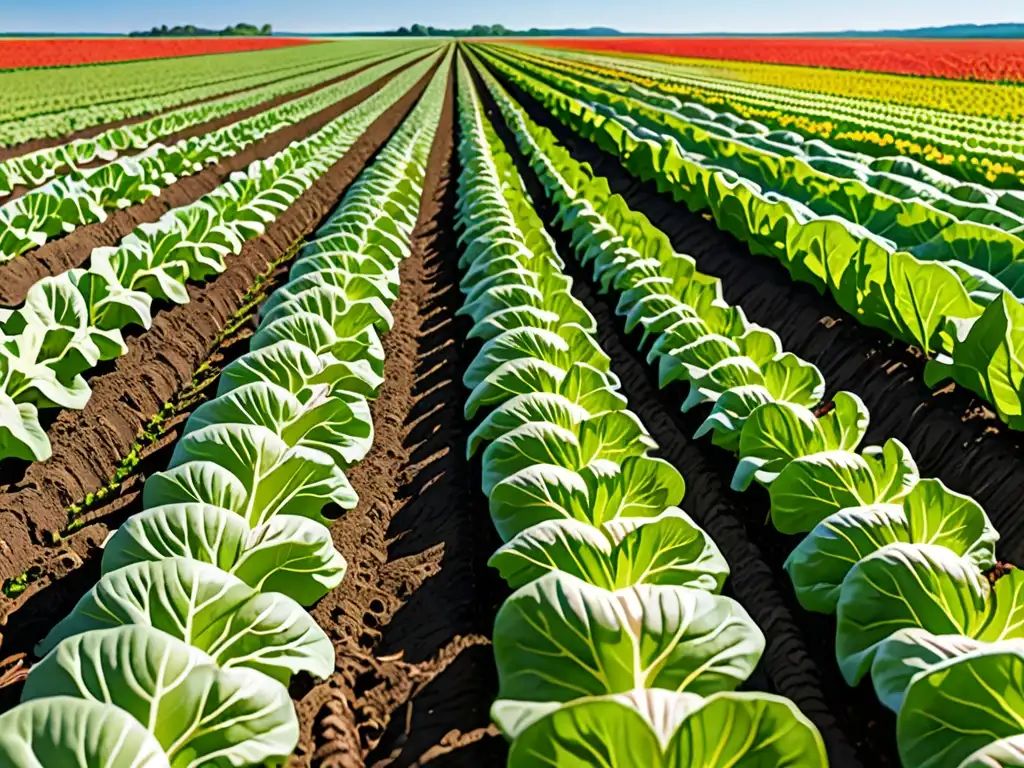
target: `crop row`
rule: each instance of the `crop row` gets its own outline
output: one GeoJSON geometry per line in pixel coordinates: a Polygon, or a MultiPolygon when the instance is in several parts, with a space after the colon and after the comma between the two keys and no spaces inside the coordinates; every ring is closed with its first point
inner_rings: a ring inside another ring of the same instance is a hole
{"type": "Polygon", "coordinates": [[[24,306],[0,314],[0,372],[3,376],[0,394],[0,456],[44,461],[50,454],[49,440],[37,421],[39,408],[84,408],[91,393],[83,375],[103,360],[115,359],[127,351],[121,332],[128,325],[150,326],[152,301],[189,302],[186,283],[206,280],[224,270],[226,257],[239,253],[244,242],[263,233],[267,223],[275,219],[354,143],[367,127],[431,68],[435,56],[403,71],[379,91],[308,138],[292,144],[273,157],[252,163],[246,171],[233,174],[228,182],[189,206],[170,211],[157,222],[140,226],[117,247],[94,249],[88,269],[74,269],[57,276],[44,278],[30,288],[24,306]]]}
{"type": "Polygon", "coordinates": [[[908,251],[923,260],[940,260],[952,266],[978,303],[1008,286],[1017,290],[1024,268],[1016,262],[1024,250],[1024,198],[1018,193],[993,191],[978,185],[948,181],[917,163],[885,157],[870,164],[860,155],[835,149],[821,141],[806,142],[787,132],[770,132],[765,125],[697,105],[682,105],[677,99],[634,88],[621,93],[606,79],[596,86],[531,66],[532,73],[616,118],[632,119],[642,138],[649,130],[657,140],[676,139],[680,153],[700,156],[707,165],[753,184],[754,190],[769,192],[790,201],[803,218],[837,216],[864,228],[882,248],[908,251]]]}
{"type": "Polygon", "coordinates": [[[368,55],[393,50],[397,52],[410,50],[410,44],[381,41],[347,41],[239,54],[187,57],[166,61],[150,61],[68,68],[0,72],[0,91],[5,95],[0,110],[0,146],[10,146],[36,139],[59,137],[76,131],[141,115],[150,115],[185,104],[256,86],[338,63],[362,52],[368,55]]]}
{"type": "MultiPolygon", "coordinates": [[[[822,293],[827,289],[839,305],[860,322],[920,347],[927,356],[939,355],[926,366],[926,379],[932,386],[947,377],[987,399],[1011,428],[1021,428],[1024,411],[1024,367],[1019,363],[1024,311],[1019,299],[989,283],[991,271],[1005,275],[1021,269],[1012,251],[1015,236],[983,225],[955,223],[939,231],[932,251],[918,250],[918,255],[897,249],[856,222],[863,219],[854,196],[847,219],[836,215],[819,215],[805,205],[762,187],[699,153],[684,151],[675,135],[662,135],[640,125],[629,115],[637,101],[606,92],[603,97],[623,110],[584,101],[496,58],[488,60],[546,106],[559,120],[621,159],[628,170],[643,180],[654,180],[660,188],[695,211],[709,210],[719,226],[748,244],[752,252],[780,259],[796,280],[810,283],[822,293]],[[967,228],[979,235],[976,240],[966,235],[967,228]],[[958,260],[957,272],[948,265],[958,260]]],[[[800,161],[746,148],[743,155],[767,168],[789,167],[806,185],[841,189],[852,182],[800,167],[800,161]]],[[[886,206],[895,226],[903,209],[903,202],[891,197],[886,206]]],[[[713,143],[728,144],[693,125],[689,132],[713,143]]],[[[584,87],[560,77],[567,91],[578,91],[584,87]]],[[[879,195],[861,197],[867,207],[877,204],[879,195]]],[[[636,113],[644,115],[651,108],[641,105],[636,113]]]]}
{"type": "Polygon", "coordinates": [[[241,36],[212,36],[187,38],[173,37],[109,37],[5,38],[0,43],[0,70],[7,69],[74,66],[137,60],[229,53],[313,44],[321,41],[307,38],[271,36],[241,36]]]}
{"type": "Polygon", "coordinates": [[[627,331],[642,329],[641,347],[658,370],[661,387],[680,379],[691,386],[684,410],[706,403],[713,405],[697,437],[711,433],[715,444],[738,455],[733,489],[744,491],[754,482],[769,490],[771,523],[781,532],[807,534],[785,563],[799,603],[807,610],[837,615],[836,657],[847,683],[857,685],[869,672],[880,701],[898,714],[898,745],[905,768],[981,767],[1024,747],[1024,723],[1019,722],[1024,636],[1020,623],[1022,573],[993,574],[998,535],[979,504],[932,479],[921,479],[907,450],[893,438],[880,447],[859,448],[870,416],[855,393],[838,392],[829,403],[820,403],[826,385],[816,368],[783,351],[775,333],[747,322],[741,309],[723,302],[720,281],[698,272],[691,258],[673,252],[667,237],[608,190],[607,182],[573,159],[548,130],[539,126],[485,73],[491,92],[558,214],[556,221],[571,238],[577,260],[590,268],[603,291],[618,295],[617,313],[624,318],[627,331]]]}
{"type": "Polygon", "coordinates": [[[822,138],[835,148],[876,156],[895,152],[965,180],[1017,189],[1022,185],[1015,175],[1024,172],[1024,129],[1017,121],[986,118],[962,113],[923,108],[727,79],[655,62],[577,56],[568,54],[539,57],[516,52],[544,65],[561,67],[577,76],[610,78],[621,89],[632,83],[664,95],[682,98],[720,111],[722,104],[745,119],[759,120],[775,130],[794,131],[807,138],[822,138]]]}
{"type": "Polygon", "coordinates": [[[891,121],[894,126],[905,129],[914,127],[914,119],[918,119],[918,128],[924,131],[938,130],[939,135],[1002,140],[1011,142],[1024,140],[1024,129],[1014,121],[955,111],[906,105],[895,101],[885,102],[848,95],[765,84],[758,81],[718,76],[659,60],[588,55],[575,52],[550,50],[543,56],[525,48],[509,48],[518,54],[546,64],[553,62],[585,73],[602,74],[627,82],[633,82],[680,96],[693,96],[710,107],[714,95],[721,97],[713,104],[722,104],[722,97],[734,97],[745,103],[803,113],[823,122],[837,122],[844,118],[856,121],[891,121]]]}
{"type": "Polygon", "coordinates": [[[218,99],[184,107],[132,124],[111,128],[91,138],[76,139],[67,143],[41,149],[0,162],[0,196],[10,193],[17,186],[34,188],[57,176],[75,172],[79,166],[99,161],[112,161],[125,150],[143,150],[161,138],[203,123],[254,107],[280,96],[299,91],[337,78],[386,56],[358,54],[330,66],[318,64],[307,72],[301,72],[270,84],[263,85],[218,99]]]}
{"type": "MultiPolygon", "coordinates": [[[[144,511],[130,518],[105,544],[101,579],[38,646],[46,656],[27,676],[20,706],[0,717],[0,756],[13,768],[59,764],[175,766],[281,765],[298,741],[298,721],[286,685],[298,672],[325,678],[335,668],[333,643],[302,606],[311,604],[339,584],[347,566],[334,546],[323,507],[353,508],[357,499],[343,472],[368,452],[373,434],[368,403],[382,381],[383,351],[378,334],[390,326],[389,304],[398,296],[398,264],[408,253],[408,239],[417,219],[426,161],[438,125],[450,60],[448,56],[408,119],[293,263],[288,282],[266,302],[249,352],[223,370],[216,398],[194,411],[167,469],[148,478],[143,493],[144,511]]],[[[321,171],[350,145],[347,132],[334,132],[320,140],[321,171]]]]}
{"type": "Polygon", "coordinates": [[[600,39],[549,39],[535,43],[612,53],[617,51],[664,58],[707,59],[718,63],[734,61],[897,74],[915,76],[907,79],[935,78],[968,79],[1007,82],[1024,82],[1024,46],[1016,39],[910,39],[898,36],[846,39],[832,37],[802,38],[761,36],[751,38],[707,37],[661,38],[655,37],[600,39]]]}
{"type": "Polygon", "coordinates": [[[816,730],[789,701],[769,694],[733,692],[752,672],[764,648],[764,636],[739,604],[719,594],[729,568],[713,543],[677,505],[683,496],[684,480],[673,466],[649,455],[656,445],[626,403],[607,356],[595,342],[595,320],[571,293],[571,281],[527,196],[510,157],[483,116],[465,65],[459,67],[460,174],[456,226],[460,230],[463,306],[459,312],[473,319],[472,337],[485,342],[465,374],[467,419],[487,412],[470,437],[468,454],[482,450],[482,483],[494,524],[504,544],[490,560],[515,591],[499,610],[493,631],[500,692],[491,715],[512,743],[509,766],[674,765],[826,765],[825,749],[816,730]]]}
{"type": "Polygon", "coordinates": [[[1024,99],[1018,84],[945,80],[934,78],[900,76],[877,71],[849,71],[780,64],[767,64],[727,60],[687,59],[654,55],[640,57],[617,54],[610,51],[601,57],[623,59],[675,69],[684,68],[688,71],[707,73],[737,81],[749,82],[859,99],[871,102],[892,103],[915,107],[922,107],[954,113],[993,117],[1011,123],[1021,112],[1024,99]]]}
{"type": "Polygon", "coordinates": [[[898,248],[927,259],[947,260],[969,286],[977,301],[984,304],[986,294],[1002,290],[1024,293],[1021,283],[1024,272],[1015,262],[1024,251],[1024,192],[995,190],[949,177],[909,158],[891,157],[874,158],[837,148],[816,138],[806,142],[800,134],[782,130],[772,131],[764,124],[721,111],[608,78],[573,74],[573,78],[595,86],[596,101],[613,108],[600,94],[610,90],[651,108],[658,117],[642,124],[670,132],[687,152],[704,152],[720,166],[807,207],[818,216],[838,215],[854,221],[898,248]],[[751,148],[802,163],[770,173],[728,155],[730,147],[751,148]],[[730,143],[726,146],[711,141],[705,146],[682,126],[694,126],[730,143]],[[805,170],[836,177],[831,187],[825,188],[829,180],[800,173],[805,170]],[[981,253],[969,252],[963,242],[979,241],[981,253]],[[966,252],[971,258],[965,265],[954,258],[966,252]],[[1008,234],[1004,237],[990,231],[992,227],[1008,234]]]}
{"type": "Polygon", "coordinates": [[[0,262],[11,259],[79,227],[104,221],[108,211],[140,204],[180,178],[194,174],[225,157],[233,155],[270,134],[305,118],[350,96],[419,57],[415,52],[388,60],[366,69],[350,78],[206,134],[183,139],[170,146],[155,144],[139,155],[122,158],[104,166],[54,180],[0,207],[0,262]]]}

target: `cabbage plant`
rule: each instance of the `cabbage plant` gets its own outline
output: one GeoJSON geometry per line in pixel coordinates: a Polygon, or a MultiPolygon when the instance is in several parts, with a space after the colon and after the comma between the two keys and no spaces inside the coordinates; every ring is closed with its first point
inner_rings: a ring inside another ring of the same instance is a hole
{"type": "MultiPolygon", "coordinates": [[[[91,393],[83,375],[100,363],[127,353],[121,331],[132,324],[149,328],[153,300],[184,304],[191,300],[187,283],[208,281],[228,268],[226,259],[238,254],[246,241],[259,235],[351,147],[368,126],[431,68],[430,56],[399,74],[379,91],[314,134],[230,176],[227,182],[192,204],[167,211],[157,222],[141,224],[115,247],[94,250],[88,269],[74,269],[55,277],[46,277],[30,288],[23,307],[0,312],[0,456],[44,461],[52,452],[38,420],[39,408],[84,408],[91,393]]],[[[390,226],[389,254],[395,256],[394,243],[409,226],[410,187],[400,180],[393,182],[396,204],[370,218],[352,212],[348,217],[359,224],[370,253],[380,256],[382,238],[375,230],[389,231],[383,221],[397,216],[401,223],[390,226]]],[[[52,198],[43,188],[0,208],[4,212],[19,206],[26,209],[10,220],[22,237],[29,237],[33,226],[61,231],[59,213],[31,200],[52,198]],[[25,211],[34,211],[31,224],[25,211]]],[[[378,326],[383,332],[391,322],[385,306],[373,301],[371,281],[352,276],[348,301],[358,312],[373,311],[381,314],[378,326]]],[[[367,71],[334,87],[354,88],[367,71]]],[[[326,320],[340,326],[340,304],[326,320]]],[[[4,216],[15,214],[0,213],[0,248],[5,237],[4,216]]],[[[87,182],[63,179],[50,184],[81,185],[87,182]]],[[[357,364],[355,378],[368,378],[362,367],[357,364]]],[[[66,200],[90,200],[67,191],[66,200]]],[[[30,235],[36,245],[46,241],[43,236],[30,235]]],[[[325,303],[319,299],[308,307],[315,309],[325,303]]],[[[106,215],[101,208],[90,221],[106,215]]],[[[332,362],[345,366],[344,356],[332,362]]]]}
{"type": "MultiPolygon", "coordinates": [[[[500,688],[491,716],[512,744],[508,764],[684,766],[783,765],[824,766],[827,762],[819,733],[789,702],[763,694],[734,694],[756,667],[766,640],[739,603],[719,594],[729,567],[707,535],[680,509],[686,484],[676,468],[652,454],[659,448],[623,397],[608,356],[596,341],[596,321],[573,294],[573,286],[509,156],[482,111],[464,62],[459,63],[460,174],[456,225],[461,252],[463,314],[473,321],[469,337],[481,339],[481,348],[466,371],[466,418],[478,421],[467,444],[467,455],[480,455],[481,482],[497,532],[505,543],[489,561],[516,590],[499,609],[493,633],[500,688]]],[[[670,297],[641,295],[625,309],[638,327],[647,317],[636,306],[671,314],[670,297]]],[[[580,238],[614,284],[612,268],[626,262],[598,239],[580,238]]],[[[746,343],[755,354],[773,339],[752,331],[746,343]]],[[[644,326],[651,338],[671,323],[668,316],[644,326]]],[[[743,334],[752,330],[739,312],[731,320],[743,334]]],[[[573,214],[576,220],[594,222],[582,209],[573,214]]],[[[652,291],[665,288],[665,281],[651,280],[652,291]]],[[[649,277],[637,270],[637,286],[649,277]]]]}

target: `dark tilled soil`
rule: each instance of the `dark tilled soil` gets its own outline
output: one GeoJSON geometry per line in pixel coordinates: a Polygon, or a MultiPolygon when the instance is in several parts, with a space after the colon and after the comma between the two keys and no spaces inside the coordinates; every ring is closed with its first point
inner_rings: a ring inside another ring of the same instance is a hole
{"type": "MultiPolygon", "coordinates": [[[[610,357],[631,407],[660,445],[660,455],[680,469],[688,486],[682,507],[708,532],[730,564],[731,575],[725,592],[741,603],[762,630],[768,643],[758,668],[746,686],[787,696],[818,727],[825,741],[831,765],[841,768],[870,768],[899,765],[895,743],[895,722],[868,686],[850,690],[841,677],[834,656],[834,619],[804,612],[796,602],[781,564],[800,539],[779,534],[767,522],[768,499],[765,493],[736,494],[728,488],[735,465],[734,457],[690,439],[706,414],[682,414],[678,411],[685,392],[658,390],[656,372],[639,351],[639,333],[627,337],[620,319],[614,315],[615,298],[599,296],[589,274],[577,267],[568,238],[556,227],[549,227],[574,281],[574,293],[596,317],[600,345],[610,357]]],[[[550,224],[555,214],[538,180],[518,150],[492,99],[480,83],[488,113],[517,164],[540,215],[550,224]]]]}
{"type": "Polygon", "coordinates": [[[373,157],[415,103],[432,73],[428,73],[411,91],[379,118],[344,156],[259,237],[248,242],[239,256],[231,258],[226,272],[204,286],[190,286],[191,303],[157,313],[152,328],[129,341],[129,353],[112,363],[109,370],[90,379],[93,395],[84,411],[62,411],[48,431],[55,455],[47,462],[32,464],[12,483],[7,468],[8,482],[0,490],[0,578],[6,579],[28,572],[34,581],[16,600],[2,599],[3,653],[30,646],[29,640],[14,638],[23,606],[32,619],[37,613],[32,597],[41,591],[59,592],[76,579],[63,578],[93,556],[109,529],[116,526],[125,515],[101,516],[74,534],[54,544],[53,537],[64,530],[68,522],[66,508],[105,485],[146,424],[167,403],[190,384],[225,324],[238,310],[253,281],[317,227],[369,159],[373,157]]]}
{"type": "Polygon", "coordinates": [[[383,339],[387,355],[384,387],[372,407],[376,437],[370,454],[348,474],[361,502],[334,525],[334,538],[351,569],[340,587],[318,603],[313,613],[335,641],[338,667],[331,679],[296,692],[302,737],[292,764],[340,768],[435,765],[465,766],[503,763],[505,744],[489,725],[488,709],[497,688],[489,635],[504,589],[486,567],[486,558],[498,546],[478,484],[479,468],[466,461],[463,453],[470,427],[463,421],[461,373],[470,360],[462,342],[468,329],[453,316],[461,302],[454,275],[457,256],[450,227],[456,171],[453,152],[454,78],[429,165],[419,222],[412,239],[412,254],[401,266],[401,293],[393,308],[395,325],[383,339]]]}
{"type": "MultiPolygon", "coordinates": [[[[164,110],[140,114],[135,116],[82,129],[59,137],[41,138],[6,147],[0,147],[0,161],[63,144],[79,139],[91,138],[112,129],[141,122],[159,114],[227,97],[259,86],[251,86],[247,88],[229,90],[210,96],[185,102],[164,110]]],[[[295,76],[293,72],[268,81],[261,85],[270,85],[295,76]]],[[[336,65],[327,65],[322,69],[328,69],[336,65]]]]}
{"type": "Polygon", "coordinates": [[[238,153],[205,168],[195,175],[182,178],[142,204],[110,213],[104,222],[78,228],[66,236],[49,242],[41,247],[0,265],[0,305],[13,306],[23,301],[29,288],[43,276],[59,274],[69,269],[85,265],[94,248],[114,246],[140,224],[156,221],[169,210],[191,204],[224,183],[233,172],[245,169],[252,162],[270,157],[295,141],[311,135],[376,92],[407,67],[403,67],[354,94],[297,123],[289,125],[248,146],[238,153]]]}
{"type": "Polygon", "coordinates": [[[1024,436],[1007,428],[983,402],[967,390],[951,386],[933,392],[923,382],[924,360],[918,351],[862,325],[808,285],[794,282],[785,268],[770,258],[752,255],[744,245],[705,218],[657,191],[654,183],[642,183],[630,175],[614,157],[572,133],[512,83],[505,83],[536,121],[548,127],[579,160],[589,162],[596,172],[607,177],[612,191],[622,195],[631,207],[644,213],[669,236],[676,250],[694,257],[701,271],[721,278],[726,300],[742,307],[749,319],[778,332],[785,349],[818,366],[828,383],[828,397],[840,390],[853,391],[865,401],[872,417],[864,445],[879,444],[895,436],[909,448],[923,476],[937,477],[957,492],[969,494],[980,502],[1001,534],[999,557],[1007,562],[1024,563],[1024,518],[1019,512],[1024,473],[1024,436]]]}

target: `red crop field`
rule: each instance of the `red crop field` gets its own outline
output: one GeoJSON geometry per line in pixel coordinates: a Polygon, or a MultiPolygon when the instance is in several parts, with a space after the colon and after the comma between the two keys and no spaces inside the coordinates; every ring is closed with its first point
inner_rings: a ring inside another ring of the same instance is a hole
{"type": "Polygon", "coordinates": [[[84,38],[0,39],[0,69],[13,69],[78,65],[87,64],[262,50],[309,44],[316,41],[304,38],[234,37],[204,37],[200,38],[84,38]]]}
{"type": "Polygon", "coordinates": [[[1024,40],[956,40],[873,38],[842,39],[826,38],[671,38],[624,38],[564,38],[529,41],[534,44],[553,47],[659,55],[807,66],[956,79],[992,81],[1024,82],[1024,40]]]}

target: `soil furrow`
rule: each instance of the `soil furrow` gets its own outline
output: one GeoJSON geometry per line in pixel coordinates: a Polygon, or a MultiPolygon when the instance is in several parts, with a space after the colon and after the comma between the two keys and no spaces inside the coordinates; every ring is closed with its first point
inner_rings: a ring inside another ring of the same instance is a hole
{"type": "Polygon", "coordinates": [[[110,213],[104,222],[80,227],[66,236],[49,242],[0,266],[0,304],[11,306],[23,301],[29,288],[42,277],[59,274],[69,269],[85,265],[94,248],[114,246],[140,224],[156,221],[169,210],[191,204],[224,183],[231,173],[245,169],[252,162],[270,157],[294,142],[314,133],[367,98],[408,67],[410,63],[352,95],[299,122],[288,125],[191,176],[182,178],[142,204],[110,213]]]}
{"type": "Polygon", "coordinates": [[[834,619],[804,612],[795,600],[781,563],[800,539],[779,535],[767,522],[768,498],[763,492],[735,493],[728,488],[736,460],[722,451],[708,449],[690,439],[704,415],[680,414],[681,391],[658,391],[656,373],[638,350],[640,333],[626,336],[622,321],[614,313],[615,296],[609,300],[597,294],[591,276],[577,266],[568,236],[551,224],[556,212],[519,149],[484,84],[477,80],[488,114],[517,164],[542,219],[546,221],[574,281],[573,292],[596,318],[599,344],[612,359],[612,368],[620,378],[630,406],[660,445],[660,455],[680,469],[688,486],[682,507],[708,532],[730,564],[731,573],[725,592],[742,604],[766,636],[766,648],[756,673],[746,685],[789,697],[823,734],[831,765],[841,768],[899,765],[894,740],[895,724],[876,699],[870,687],[848,688],[840,675],[834,656],[834,619]]]}
{"type": "Polygon", "coordinates": [[[302,735],[292,764],[328,768],[396,765],[480,765],[486,760],[502,760],[505,745],[489,727],[488,709],[497,688],[489,637],[502,588],[486,567],[486,559],[497,545],[478,484],[479,468],[463,459],[469,428],[462,417],[461,373],[469,362],[462,341],[468,328],[453,315],[461,302],[455,282],[457,256],[450,227],[456,170],[453,151],[454,82],[451,78],[441,123],[429,161],[419,221],[412,237],[412,253],[400,266],[402,292],[393,306],[394,327],[383,339],[386,352],[385,379],[379,398],[371,405],[376,435],[371,453],[347,474],[361,501],[334,524],[334,540],[350,565],[342,585],[316,605],[313,614],[336,642],[337,668],[331,679],[296,692],[302,735]]]}
{"type": "Polygon", "coordinates": [[[658,192],[653,182],[641,183],[624,169],[618,159],[575,135],[520,89],[505,80],[501,80],[534,120],[552,130],[560,142],[607,179],[611,188],[670,237],[676,251],[693,257],[701,271],[721,278],[726,301],[742,307],[748,318],[778,333],[785,349],[816,365],[825,377],[829,397],[841,389],[859,394],[870,410],[871,422],[863,444],[878,445],[895,436],[909,448],[923,476],[938,477],[952,489],[972,496],[983,506],[1002,537],[998,547],[1001,560],[1024,564],[1024,518],[1019,513],[1020,489],[1024,481],[1024,437],[1000,422],[984,402],[965,389],[949,386],[932,392],[923,382],[924,360],[918,351],[862,325],[808,285],[794,282],[785,268],[773,259],[752,255],[743,243],[716,228],[713,222],[658,192]]]}
{"type": "MultiPolygon", "coordinates": [[[[48,431],[54,454],[48,462],[31,464],[21,478],[0,490],[0,578],[8,579],[30,571],[37,577],[21,596],[0,606],[4,631],[3,652],[11,653],[12,613],[18,621],[35,594],[56,582],[74,590],[72,583],[85,580],[62,578],[85,563],[93,562],[104,536],[125,517],[120,514],[98,519],[68,538],[52,542],[68,523],[66,508],[101,488],[152,417],[189,385],[229,319],[238,311],[254,281],[276,264],[323,221],[367,162],[375,155],[415,104],[434,71],[430,72],[368,128],[361,138],[282,215],[269,225],[265,234],[246,243],[240,255],[230,258],[227,271],[204,286],[189,286],[192,302],[158,313],[150,330],[128,341],[129,353],[110,364],[110,370],[90,379],[93,395],[84,411],[62,411],[48,431]]],[[[35,618],[34,604],[27,619],[35,618]]]]}
{"type": "MultiPolygon", "coordinates": [[[[258,85],[221,92],[214,95],[188,101],[171,107],[81,129],[61,136],[34,139],[18,144],[0,148],[0,162],[43,149],[57,146],[80,139],[91,138],[112,129],[139,123],[161,114],[227,97],[279,82],[296,76],[294,71],[258,85]]],[[[338,65],[335,63],[326,65],[318,70],[329,69],[338,65]]]]}

